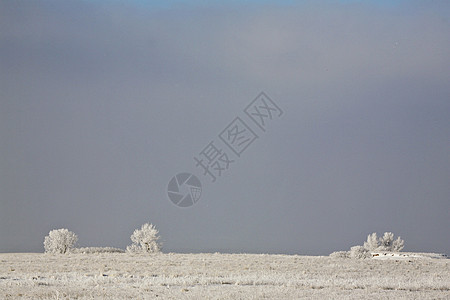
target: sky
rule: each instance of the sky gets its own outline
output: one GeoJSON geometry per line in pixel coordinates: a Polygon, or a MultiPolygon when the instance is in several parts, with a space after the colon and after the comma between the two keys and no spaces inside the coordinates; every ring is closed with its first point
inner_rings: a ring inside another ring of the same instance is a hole
{"type": "Polygon", "coordinates": [[[362,244],[369,233],[390,231],[405,240],[405,251],[450,253],[450,116],[450,5],[448,1],[398,1],[391,5],[384,1],[233,1],[224,3],[200,1],[151,2],[61,1],[0,1],[0,252],[43,252],[43,239],[51,229],[68,228],[79,236],[78,246],[108,246],[126,248],[133,230],[150,221],[159,229],[165,252],[242,252],[323,255],[362,244]],[[181,208],[170,201],[167,189],[173,175],[190,172],[202,183],[201,197],[193,206],[181,208]],[[211,141],[233,161],[214,181],[195,162],[211,141]],[[238,157],[219,136],[238,117],[257,137],[238,157]],[[262,91],[280,108],[262,130],[244,111],[262,91]]]}

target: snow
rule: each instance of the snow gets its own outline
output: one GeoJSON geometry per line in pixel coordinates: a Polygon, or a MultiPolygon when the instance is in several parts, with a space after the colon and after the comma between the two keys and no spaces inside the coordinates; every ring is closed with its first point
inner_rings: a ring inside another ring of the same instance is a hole
{"type": "Polygon", "coordinates": [[[373,260],[374,259],[389,259],[400,260],[404,259],[406,260],[418,258],[421,259],[447,259],[447,256],[445,254],[429,253],[425,253],[403,252],[393,252],[379,251],[377,252],[371,252],[373,260]]]}
{"type": "Polygon", "coordinates": [[[129,298],[152,299],[158,297],[162,299],[289,299],[308,298],[359,299],[364,298],[427,299],[446,298],[450,297],[450,264],[448,259],[433,259],[434,256],[416,255],[412,254],[406,259],[350,259],[314,256],[250,254],[176,254],[172,253],[156,254],[102,253],[91,254],[73,253],[69,254],[3,253],[0,257],[0,299],[12,299],[20,297],[24,299],[90,299],[94,298],[125,299],[129,298]]]}

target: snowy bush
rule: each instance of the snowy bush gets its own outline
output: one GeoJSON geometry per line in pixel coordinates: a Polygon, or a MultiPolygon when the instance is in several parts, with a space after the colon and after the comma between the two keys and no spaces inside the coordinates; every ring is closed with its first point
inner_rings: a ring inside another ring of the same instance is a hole
{"type": "Polygon", "coordinates": [[[352,246],[349,252],[349,257],[352,258],[360,259],[371,258],[372,256],[370,252],[365,247],[361,246],[352,246]]]}
{"type": "Polygon", "coordinates": [[[44,248],[46,253],[62,253],[62,254],[66,253],[73,248],[78,239],[76,234],[66,229],[57,229],[49,232],[49,235],[45,237],[44,242],[44,248]]]}
{"type": "Polygon", "coordinates": [[[157,253],[161,251],[161,244],[158,239],[160,239],[159,232],[154,225],[147,223],[142,225],[141,229],[136,229],[130,237],[133,243],[133,244],[127,247],[127,252],[132,253],[137,253],[141,252],[148,253],[157,253]]]}
{"type": "Polygon", "coordinates": [[[331,253],[329,256],[333,258],[349,258],[350,253],[348,252],[350,251],[338,251],[331,253]]]}
{"type": "Polygon", "coordinates": [[[136,244],[132,243],[134,244],[132,244],[128,246],[127,245],[126,252],[131,253],[136,253],[143,252],[143,251],[140,245],[136,244]]]}
{"type": "Polygon", "coordinates": [[[382,237],[378,238],[376,233],[369,234],[366,241],[363,246],[355,246],[350,249],[350,251],[340,251],[331,253],[329,257],[340,258],[365,258],[372,257],[371,252],[377,251],[398,252],[402,250],[404,246],[404,241],[399,237],[396,239],[394,239],[394,234],[391,232],[385,232],[382,237]]]}
{"type": "Polygon", "coordinates": [[[373,233],[368,236],[367,240],[364,244],[364,248],[370,251],[391,251],[398,252],[402,250],[404,246],[404,241],[399,237],[394,240],[394,234],[391,232],[385,232],[383,237],[378,238],[376,233],[373,233]]]}
{"type": "Polygon", "coordinates": [[[124,253],[125,251],[121,249],[117,248],[109,247],[83,247],[81,248],[74,248],[70,250],[71,253],[90,254],[110,253],[124,253]]]}

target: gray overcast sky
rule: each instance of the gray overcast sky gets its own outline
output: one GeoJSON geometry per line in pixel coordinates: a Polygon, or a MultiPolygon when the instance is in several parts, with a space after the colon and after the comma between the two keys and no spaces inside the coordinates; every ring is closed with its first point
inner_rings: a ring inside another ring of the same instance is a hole
{"type": "Polygon", "coordinates": [[[137,1],[126,5],[96,1],[0,1],[0,252],[43,251],[43,238],[53,228],[68,228],[79,235],[79,246],[109,246],[125,248],[134,229],[146,222],[152,222],[160,229],[166,251],[217,251],[271,253],[327,254],[363,243],[368,233],[391,231],[405,239],[407,251],[430,251],[450,254],[450,117],[450,5],[448,1],[406,1],[388,5],[383,1],[328,1],[289,3],[233,1],[229,4],[176,3],[162,6],[143,5],[137,1]],[[219,179],[214,184],[196,167],[193,158],[231,122],[261,91],[265,91],[286,113],[272,121],[266,130],[219,179]],[[203,183],[203,196],[193,207],[182,209],[169,202],[166,191],[169,178],[182,171],[195,173],[203,183]]]}

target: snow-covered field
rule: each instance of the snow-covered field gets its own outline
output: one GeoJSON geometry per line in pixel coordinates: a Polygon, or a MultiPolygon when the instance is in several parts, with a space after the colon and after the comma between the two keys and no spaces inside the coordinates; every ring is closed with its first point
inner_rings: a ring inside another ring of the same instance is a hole
{"type": "Polygon", "coordinates": [[[311,256],[242,254],[176,254],[132,255],[124,253],[76,254],[57,255],[29,253],[0,254],[0,299],[26,298],[33,299],[90,299],[94,298],[117,299],[131,298],[148,299],[160,298],[165,299],[294,299],[302,298],[333,299],[339,298],[344,299],[450,299],[450,260],[422,256],[397,259],[351,259],[311,256]]]}

